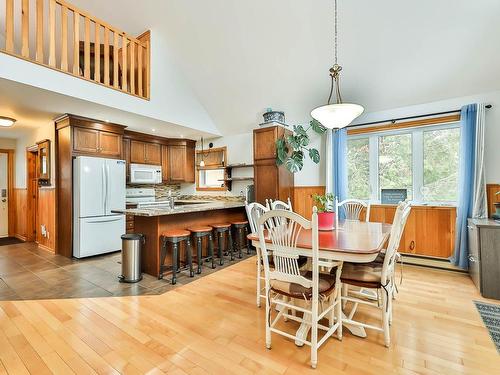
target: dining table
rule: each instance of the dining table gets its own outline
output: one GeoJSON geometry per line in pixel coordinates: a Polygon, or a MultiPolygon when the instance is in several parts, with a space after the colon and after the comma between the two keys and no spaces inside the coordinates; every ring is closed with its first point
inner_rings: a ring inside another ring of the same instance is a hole
{"type": "MultiPolygon", "coordinates": [[[[390,224],[349,220],[344,220],[340,219],[334,229],[330,230],[319,230],[318,235],[319,258],[323,264],[330,262],[344,262],[367,263],[375,260],[377,256],[384,247],[389,237],[391,226],[390,224]]],[[[299,255],[307,257],[312,257],[312,230],[302,229],[297,239],[295,252],[299,255]]],[[[343,326],[349,330],[353,335],[360,337],[367,337],[364,327],[344,323],[343,326]]],[[[258,250],[257,254],[260,254],[261,244],[257,233],[251,233],[247,237],[258,250]]],[[[297,332],[298,337],[307,337],[310,326],[302,324],[297,332]]],[[[271,241],[266,238],[265,243],[266,249],[271,252],[274,247],[271,241]]],[[[296,344],[301,346],[301,342],[299,339],[296,344]]]]}

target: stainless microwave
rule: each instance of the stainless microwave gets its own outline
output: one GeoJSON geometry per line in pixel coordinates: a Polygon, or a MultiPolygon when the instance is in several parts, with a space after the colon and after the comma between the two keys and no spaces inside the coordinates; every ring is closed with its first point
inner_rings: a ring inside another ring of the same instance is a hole
{"type": "Polygon", "coordinates": [[[160,184],[162,181],[162,167],[160,166],[140,164],[130,164],[130,183],[135,184],[160,184]]]}

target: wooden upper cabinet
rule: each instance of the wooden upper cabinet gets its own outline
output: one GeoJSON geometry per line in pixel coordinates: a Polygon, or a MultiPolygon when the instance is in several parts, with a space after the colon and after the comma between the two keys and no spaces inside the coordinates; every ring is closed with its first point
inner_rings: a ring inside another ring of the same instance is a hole
{"type": "Polygon", "coordinates": [[[147,164],[158,165],[162,164],[161,163],[161,146],[160,144],[150,143],[145,143],[145,160],[147,164]]]}
{"type": "Polygon", "coordinates": [[[121,152],[122,136],[119,134],[87,128],[75,127],[74,130],[74,143],[73,147],[76,152],[98,154],[105,156],[121,157],[121,152]]]}
{"type": "Polygon", "coordinates": [[[130,143],[130,162],[133,163],[144,164],[145,162],[145,142],[135,141],[132,140],[130,143]]]}
{"type": "Polygon", "coordinates": [[[196,177],[195,174],[196,174],[195,169],[195,148],[188,145],[186,148],[186,154],[185,175],[185,182],[195,182],[196,177]]]}
{"type": "Polygon", "coordinates": [[[89,129],[85,128],[75,127],[74,130],[74,143],[73,147],[75,151],[89,153],[97,153],[99,148],[99,131],[94,129],[89,129]]]}
{"type": "Polygon", "coordinates": [[[122,136],[118,134],[107,132],[99,131],[99,153],[103,155],[112,156],[120,156],[121,154],[122,140],[122,136]]]}
{"type": "Polygon", "coordinates": [[[130,148],[130,157],[131,163],[161,165],[161,145],[159,144],[132,140],[130,148]]]}
{"type": "Polygon", "coordinates": [[[276,148],[275,143],[279,136],[284,132],[276,126],[275,127],[263,128],[254,130],[254,160],[276,159],[276,148]]]}
{"type": "Polygon", "coordinates": [[[164,182],[168,182],[170,177],[169,176],[169,169],[170,171],[169,164],[169,159],[168,146],[163,145],[162,148],[161,153],[162,163],[161,161],[162,171],[162,179],[164,182]]]}
{"type": "Polygon", "coordinates": [[[168,155],[169,161],[169,181],[174,182],[184,182],[185,180],[186,150],[186,146],[168,146],[169,156],[168,155]]]}

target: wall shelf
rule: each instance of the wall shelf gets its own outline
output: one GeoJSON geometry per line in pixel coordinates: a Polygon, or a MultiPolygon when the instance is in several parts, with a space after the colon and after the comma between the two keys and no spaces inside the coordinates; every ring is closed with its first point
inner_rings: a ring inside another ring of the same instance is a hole
{"type": "Polygon", "coordinates": [[[224,168],[226,168],[226,176],[227,176],[224,180],[225,183],[229,192],[230,191],[232,190],[232,182],[237,181],[252,181],[255,179],[254,178],[250,176],[238,177],[233,177],[232,174],[232,170],[238,168],[253,168],[253,164],[245,164],[241,163],[243,164],[236,164],[228,165],[224,168]]]}

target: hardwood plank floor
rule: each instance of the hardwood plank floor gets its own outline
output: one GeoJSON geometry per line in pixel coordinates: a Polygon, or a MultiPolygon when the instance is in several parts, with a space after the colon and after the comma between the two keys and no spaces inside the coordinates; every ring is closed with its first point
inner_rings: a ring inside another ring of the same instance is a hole
{"type": "MultiPolygon", "coordinates": [[[[273,349],[265,349],[264,310],[255,307],[255,259],[251,258],[161,295],[0,302],[0,374],[44,374],[49,373],[74,374],[164,374],[336,374],[498,374],[500,358],[472,302],[481,298],[467,275],[418,267],[405,267],[404,281],[394,307],[391,349],[384,348],[382,335],[369,330],[367,339],[357,338],[346,332],[342,342],[332,338],[320,349],[318,369],[312,371],[309,366],[309,347],[298,348],[290,340],[273,335],[273,349]]],[[[361,316],[368,321],[378,321],[377,316],[367,309],[361,309],[361,316]]],[[[296,323],[288,322],[281,325],[296,330],[296,323]]]]}

